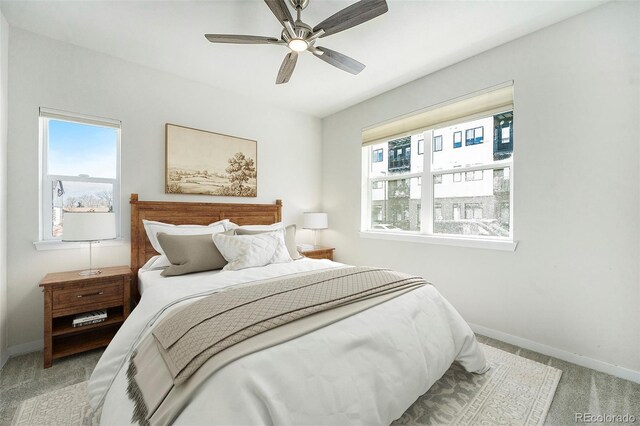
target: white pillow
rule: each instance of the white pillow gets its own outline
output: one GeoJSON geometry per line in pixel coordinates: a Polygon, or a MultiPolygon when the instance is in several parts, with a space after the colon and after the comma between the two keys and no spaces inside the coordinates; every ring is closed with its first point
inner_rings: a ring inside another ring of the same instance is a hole
{"type": "Polygon", "coordinates": [[[163,269],[168,267],[172,265],[168,259],[166,255],[157,255],[148,260],[140,269],[143,270],[148,270],[163,269]]]}
{"type": "Polygon", "coordinates": [[[226,231],[225,224],[229,222],[227,219],[210,224],[206,226],[200,225],[174,225],[161,222],[144,220],[143,218],[143,223],[148,237],[151,244],[156,251],[164,256],[164,253],[157,239],[157,233],[162,232],[172,235],[202,235],[213,234],[226,231]]]}
{"type": "Polygon", "coordinates": [[[223,271],[232,270],[238,270],[253,267],[264,266],[273,263],[278,263],[291,262],[292,260],[285,243],[284,230],[282,229],[276,231],[252,235],[245,235],[231,236],[223,234],[214,234],[212,237],[215,244],[225,259],[229,262],[223,269],[223,271]]]}

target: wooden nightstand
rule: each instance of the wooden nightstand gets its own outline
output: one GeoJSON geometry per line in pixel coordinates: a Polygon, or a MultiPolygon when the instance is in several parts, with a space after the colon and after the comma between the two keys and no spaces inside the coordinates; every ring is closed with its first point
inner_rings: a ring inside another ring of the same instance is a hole
{"type": "Polygon", "coordinates": [[[103,273],[90,276],[80,276],[77,271],[73,271],[47,274],[38,285],[43,288],[44,298],[44,368],[50,368],[54,359],[106,346],[107,346],[130,312],[130,300],[131,270],[126,266],[100,268],[103,273]],[[74,317],[79,314],[96,310],[107,310],[107,319],[103,322],[74,328],[72,324],[74,317]]]}
{"type": "Polygon", "coordinates": [[[312,249],[307,250],[299,252],[306,257],[316,259],[326,259],[333,260],[333,253],[335,248],[330,247],[316,246],[312,249]]]}

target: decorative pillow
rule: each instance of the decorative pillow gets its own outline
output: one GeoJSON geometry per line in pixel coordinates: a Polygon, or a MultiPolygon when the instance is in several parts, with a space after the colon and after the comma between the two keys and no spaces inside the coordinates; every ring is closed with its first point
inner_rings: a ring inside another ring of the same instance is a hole
{"type": "Polygon", "coordinates": [[[157,239],[157,233],[162,232],[172,235],[209,235],[220,232],[226,231],[225,224],[229,222],[227,219],[210,224],[209,226],[197,225],[176,225],[154,221],[143,220],[144,227],[151,244],[156,251],[161,254],[165,254],[157,239]]]}
{"type": "Polygon", "coordinates": [[[161,271],[161,276],[174,276],[197,272],[221,269],[227,264],[227,262],[215,245],[210,235],[206,234],[202,235],[172,235],[161,232],[157,234],[158,241],[172,265],[161,271]]]}
{"type": "Polygon", "coordinates": [[[229,262],[222,270],[238,270],[253,267],[264,266],[273,263],[282,263],[292,261],[285,244],[284,237],[284,230],[279,230],[253,235],[243,235],[231,236],[220,233],[212,235],[213,241],[225,259],[229,262]]]}
{"type": "Polygon", "coordinates": [[[239,225],[230,221],[225,224],[226,229],[229,230],[233,229],[235,230],[240,229],[265,231],[273,231],[285,228],[283,222],[279,222],[269,225],[239,225]]]}
{"type": "MultiPolygon", "coordinates": [[[[296,244],[296,225],[290,225],[285,228],[285,244],[291,258],[295,260],[302,258],[303,256],[298,252],[296,244]]],[[[255,235],[260,233],[269,232],[269,231],[255,229],[255,228],[240,227],[235,229],[236,235],[255,235]]]]}

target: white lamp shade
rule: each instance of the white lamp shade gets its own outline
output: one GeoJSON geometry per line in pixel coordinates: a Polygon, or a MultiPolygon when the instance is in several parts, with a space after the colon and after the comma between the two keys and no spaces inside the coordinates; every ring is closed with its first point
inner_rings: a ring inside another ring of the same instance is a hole
{"type": "Polygon", "coordinates": [[[78,212],[76,213],[66,211],[63,215],[63,228],[62,241],[94,241],[112,239],[116,238],[115,213],[78,212]]]}
{"type": "Polygon", "coordinates": [[[324,229],[328,228],[328,217],[327,213],[313,212],[304,212],[303,215],[303,229],[324,229]]]}

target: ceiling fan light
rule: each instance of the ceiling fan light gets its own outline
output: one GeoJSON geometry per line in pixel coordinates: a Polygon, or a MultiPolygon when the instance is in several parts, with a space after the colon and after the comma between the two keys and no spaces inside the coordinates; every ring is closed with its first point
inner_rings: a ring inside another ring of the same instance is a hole
{"type": "Polygon", "coordinates": [[[296,38],[289,41],[288,46],[292,51],[299,52],[306,51],[309,46],[307,42],[305,40],[296,38]]]}

